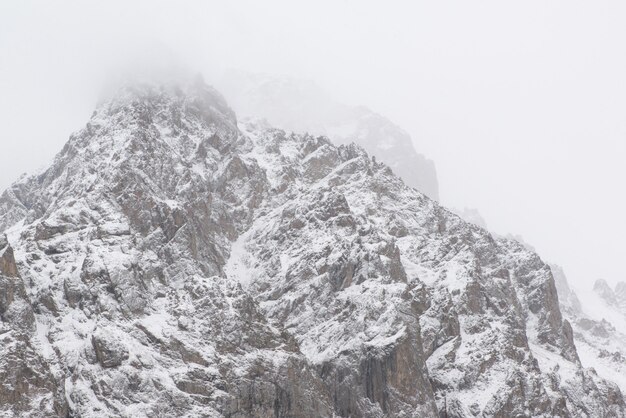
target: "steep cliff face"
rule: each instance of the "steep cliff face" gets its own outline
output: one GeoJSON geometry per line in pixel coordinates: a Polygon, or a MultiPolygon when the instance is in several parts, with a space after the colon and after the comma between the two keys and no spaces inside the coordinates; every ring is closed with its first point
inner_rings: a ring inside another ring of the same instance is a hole
{"type": "Polygon", "coordinates": [[[16,415],[26,415],[43,417],[56,415],[63,416],[68,412],[63,396],[63,390],[39,345],[33,339],[39,330],[36,323],[32,305],[17,267],[14,256],[14,251],[3,234],[0,238],[0,379],[0,405],[10,405],[10,410],[0,406],[0,412],[10,411],[16,415]]]}
{"type": "Polygon", "coordinates": [[[7,235],[0,242],[0,316],[2,320],[0,412],[8,416],[58,416],[393,417],[626,416],[620,389],[581,367],[569,323],[561,318],[552,271],[537,255],[513,241],[496,238],[477,226],[468,224],[396,177],[391,170],[355,145],[336,146],[323,137],[291,134],[256,123],[240,124],[219,94],[198,81],[186,84],[132,84],[101,104],[84,129],[72,136],[51,167],[39,175],[21,179],[0,197],[0,227],[7,235]]]}
{"type": "Polygon", "coordinates": [[[364,148],[368,153],[387,165],[409,186],[416,188],[434,200],[439,200],[439,186],[434,162],[417,152],[408,133],[383,116],[363,106],[349,106],[336,102],[320,87],[313,82],[286,77],[275,77],[259,74],[231,71],[224,76],[219,84],[239,115],[265,118],[273,126],[289,131],[327,136],[336,145],[355,143],[364,148]]]}

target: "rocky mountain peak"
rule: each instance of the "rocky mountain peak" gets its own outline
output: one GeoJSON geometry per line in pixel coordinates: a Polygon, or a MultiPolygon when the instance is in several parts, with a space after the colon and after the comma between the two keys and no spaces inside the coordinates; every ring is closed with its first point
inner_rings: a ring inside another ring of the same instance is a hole
{"type": "Polygon", "coordinates": [[[604,300],[607,304],[612,305],[616,305],[618,301],[616,294],[613,290],[604,279],[598,279],[594,284],[593,288],[594,292],[604,300]]]}
{"type": "Polygon", "coordinates": [[[538,255],[516,242],[494,236],[456,216],[398,178],[391,169],[354,144],[336,145],[325,137],[291,133],[260,123],[239,123],[219,94],[201,83],[181,86],[142,84],[125,87],[101,103],[86,127],[73,135],[48,170],[18,181],[0,196],[0,257],[0,317],[2,321],[0,356],[0,413],[7,415],[107,417],[120,416],[295,417],[370,417],[625,416],[626,405],[618,388],[580,365],[569,322],[560,313],[553,271],[538,255]]]}
{"type": "Polygon", "coordinates": [[[202,78],[198,77],[190,80],[178,80],[162,82],[135,80],[126,81],[118,86],[110,89],[110,93],[104,95],[93,115],[92,120],[97,123],[107,119],[112,119],[119,124],[129,124],[145,129],[151,125],[155,125],[162,129],[169,129],[172,138],[185,133],[185,129],[199,128],[224,134],[234,134],[237,130],[237,120],[234,112],[228,105],[222,95],[213,88],[203,82],[202,78]]]}

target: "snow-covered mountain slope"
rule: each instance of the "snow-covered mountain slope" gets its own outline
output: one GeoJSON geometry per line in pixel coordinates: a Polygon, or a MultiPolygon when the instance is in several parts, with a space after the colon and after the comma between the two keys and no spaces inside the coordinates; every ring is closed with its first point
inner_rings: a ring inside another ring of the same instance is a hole
{"type": "Polygon", "coordinates": [[[7,236],[0,241],[0,340],[0,413],[8,416],[363,417],[511,417],[626,417],[624,401],[619,388],[581,366],[569,323],[561,317],[552,271],[539,257],[516,242],[495,237],[451,213],[395,176],[391,170],[355,145],[334,146],[327,138],[293,134],[252,122],[240,125],[218,92],[198,81],[179,85],[135,84],[100,104],[85,128],[73,135],[47,171],[21,179],[0,197],[0,228],[7,236]]]}
{"type": "MultiPolygon", "coordinates": [[[[626,284],[620,282],[614,290],[603,280],[599,280],[595,283],[593,292],[585,292],[584,303],[579,298],[577,294],[570,286],[562,267],[555,264],[550,264],[559,300],[559,306],[564,318],[572,325],[574,340],[583,367],[590,368],[600,376],[617,384],[622,392],[626,391],[626,284]]],[[[488,228],[480,215],[476,210],[466,209],[462,211],[454,211],[467,221],[488,228]]],[[[518,242],[531,252],[535,249],[519,235],[509,235],[509,238],[518,242]]]]}
{"type": "Polygon", "coordinates": [[[623,283],[618,283],[614,291],[604,280],[597,280],[591,292],[585,292],[583,297],[579,299],[575,292],[569,288],[564,274],[561,269],[554,267],[555,275],[562,310],[573,326],[575,342],[579,352],[582,364],[587,367],[591,367],[601,376],[618,384],[622,392],[626,391],[626,313],[625,306],[626,298],[623,291],[625,287],[623,283]]]}
{"type": "Polygon", "coordinates": [[[226,74],[220,82],[220,88],[240,116],[265,118],[273,126],[289,131],[327,136],[336,144],[348,144],[353,142],[361,146],[370,154],[387,165],[410,186],[416,188],[434,200],[439,200],[439,190],[436,170],[434,162],[416,151],[410,135],[386,118],[362,106],[349,106],[336,102],[320,87],[313,82],[291,78],[247,73],[240,71],[231,71],[226,74]]]}

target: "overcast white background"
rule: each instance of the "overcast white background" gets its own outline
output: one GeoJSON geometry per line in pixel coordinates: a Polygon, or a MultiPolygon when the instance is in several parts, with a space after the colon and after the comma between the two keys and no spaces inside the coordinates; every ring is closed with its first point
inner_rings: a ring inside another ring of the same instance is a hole
{"type": "Polygon", "coordinates": [[[626,279],[623,269],[626,230],[624,184],[626,172],[626,3],[619,1],[314,1],[74,1],[38,2],[0,1],[0,189],[4,189],[23,172],[32,171],[50,161],[72,132],[82,127],[91,113],[104,80],[121,67],[172,59],[204,75],[208,83],[228,68],[314,79],[337,99],[350,104],[364,104],[385,115],[412,134],[417,150],[436,161],[442,202],[449,206],[478,208],[493,231],[523,235],[546,260],[560,263],[579,288],[587,288],[600,276],[612,282],[626,279]]]}

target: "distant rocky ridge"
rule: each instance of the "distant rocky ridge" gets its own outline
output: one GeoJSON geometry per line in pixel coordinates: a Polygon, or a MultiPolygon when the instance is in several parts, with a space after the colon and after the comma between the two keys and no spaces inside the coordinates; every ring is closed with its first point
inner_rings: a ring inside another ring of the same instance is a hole
{"type": "Polygon", "coordinates": [[[609,306],[619,311],[623,311],[624,315],[626,315],[626,283],[620,281],[613,290],[604,279],[598,279],[594,284],[593,291],[609,306]]]}
{"type": "Polygon", "coordinates": [[[368,153],[387,165],[408,185],[416,188],[434,200],[439,200],[439,186],[434,162],[416,151],[411,138],[408,133],[383,116],[378,114],[363,106],[348,106],[337,102],[314,82],[287,77],[272,76],[261,74],[252,74],[240,71],[229,71],[220,82],[220,88],[240,116],[265,118],[272,126],[289,131],[328,136],[336,145],[355,143],[364,148],[368,153]]]}
{"type": "Polygon", "coordinates": [[[256,122],[240,123],[219,93],[199,80],[187,83],[131,83],[100,104],[85,127],[71,137],[47,171],[21,179],[0,196],[0,340],[0,415],[33,417],[387,417],[624,417],[626,406],[619,387],[581,366],[570,323],[561,314],[553,272],[536,254],[513,240],[496,237],[456,216],[398,178],[390,168],[355,144],[337,146],[325,137],[290,133],[256,122]]]}

